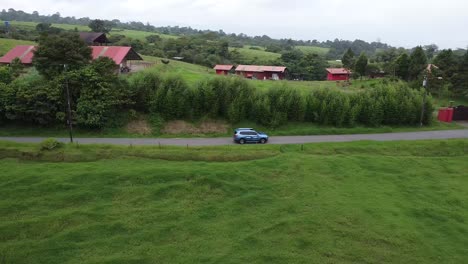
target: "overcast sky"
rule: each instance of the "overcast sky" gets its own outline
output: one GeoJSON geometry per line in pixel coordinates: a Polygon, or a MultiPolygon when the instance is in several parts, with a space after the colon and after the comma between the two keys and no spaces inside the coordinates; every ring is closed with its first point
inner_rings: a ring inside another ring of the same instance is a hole
{"type": "Polygon", "coordinates": [[[189,26],[199,29],[223,30],[228,33],[245,33],[249,35],[268,35],[275,38],[288,38],[308,40],[316,39],[320,41],[337,39],[375,41],[379,40],[394,46],[412,47],[419,45],[435,43],[442,48],[466,48],[468,44],[468,0],[395,0],[391,1],[365,0],[226,0],[93,0],[0,0],[0,9],[12,8],[28,12],[37,11],[42,15],[58,12],[63,16],[87,17],[105,19],[118,19],[122,21],[139,21],[157,26],[189,26]]]}

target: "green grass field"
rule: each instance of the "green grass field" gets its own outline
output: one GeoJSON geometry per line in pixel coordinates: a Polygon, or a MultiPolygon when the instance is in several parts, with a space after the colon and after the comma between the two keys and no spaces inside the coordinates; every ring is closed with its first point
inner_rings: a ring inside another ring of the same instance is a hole
{"type": "Polygon", "coordinates": [[[299,49],[300,50],[305,53],[313,53],[324,56],[328,53],[329,49],[329,48],[318,47],[314,46],[296,46],[295,48],[299,49]]]}
{"type": "Polygon", "coordinates": [[[262,50],[264,49],[257,50],[251,49],[247,46],[243,48],[229,48],[230,52],[231,51],[235,50],[239,52],[243,58],[251,60],[256,60],[261,64],[265,64],[270,61],[275,60],[281,57],[281,54],[277,53],[269,52],[262,50]]]}
{"type": "Polygon", "coordinates": [[[39,151],[36,145],[26,144],[0,143],[0,230],[0,259],[2,263],[283,263],[463,263],[468,257],[468,179],[464,172],[468,171],[468,140],[452,140],[447,141],[390,142],[384,143],[369,142],[305,145],[303,152],[298,145],[282,146],[262,145],[197,148],[190,149],[180,148],[126,147],[70,145],[55,151],[39,151]]]}
{"type": "Polygon", "coordinates": [[[4,55],[13,48],[18,45],[34,45],[35,43],[36,42],[22,40],[8,39],[0,38],[0,57],[4,55]]]}

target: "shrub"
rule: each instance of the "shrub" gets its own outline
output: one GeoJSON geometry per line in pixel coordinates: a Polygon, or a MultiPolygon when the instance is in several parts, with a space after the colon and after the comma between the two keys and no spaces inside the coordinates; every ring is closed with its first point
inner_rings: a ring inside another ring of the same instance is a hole
{"type": "Polygon", "coordinates": [[[40,146],[40,150],[43,150],[48,151],[53,150],[59,148],[63,146],[63,143],[62,143],[58,141],[54,138],[49,138],[42,141],[39,146],[40,146]]]}

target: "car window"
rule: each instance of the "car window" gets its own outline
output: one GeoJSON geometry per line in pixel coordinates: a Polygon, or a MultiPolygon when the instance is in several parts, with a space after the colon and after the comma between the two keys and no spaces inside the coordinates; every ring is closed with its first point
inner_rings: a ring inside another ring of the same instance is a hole
{"type": "Polygon", "coordinates": [[[240,132],[241,135],[248,135],[248,132],[240,132]]]}

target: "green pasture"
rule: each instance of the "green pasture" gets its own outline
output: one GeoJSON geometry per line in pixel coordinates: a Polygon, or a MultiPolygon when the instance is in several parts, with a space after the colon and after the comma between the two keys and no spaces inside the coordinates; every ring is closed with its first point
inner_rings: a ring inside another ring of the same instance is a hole
{"type": "Polygon", "coordinates": [[[8,39],[0,38],[0,56],[2,56],[12,49],[13,48],[18,45],[34,45],[35,43],[31,41],[22,40],[8,39]]]}
{"type": "Polygon", "coordinates": [[[445,141],[389,142],[364,142],[281,146],[261,145],[198,148],[154,147],[67,145],[53,151],[42,151],[34,144],[0,143],[0,263],[293,263],[463,263],[468,257],[468,179],[465,173],[468,169],[468,140],[450,140],[445,141]]]}

